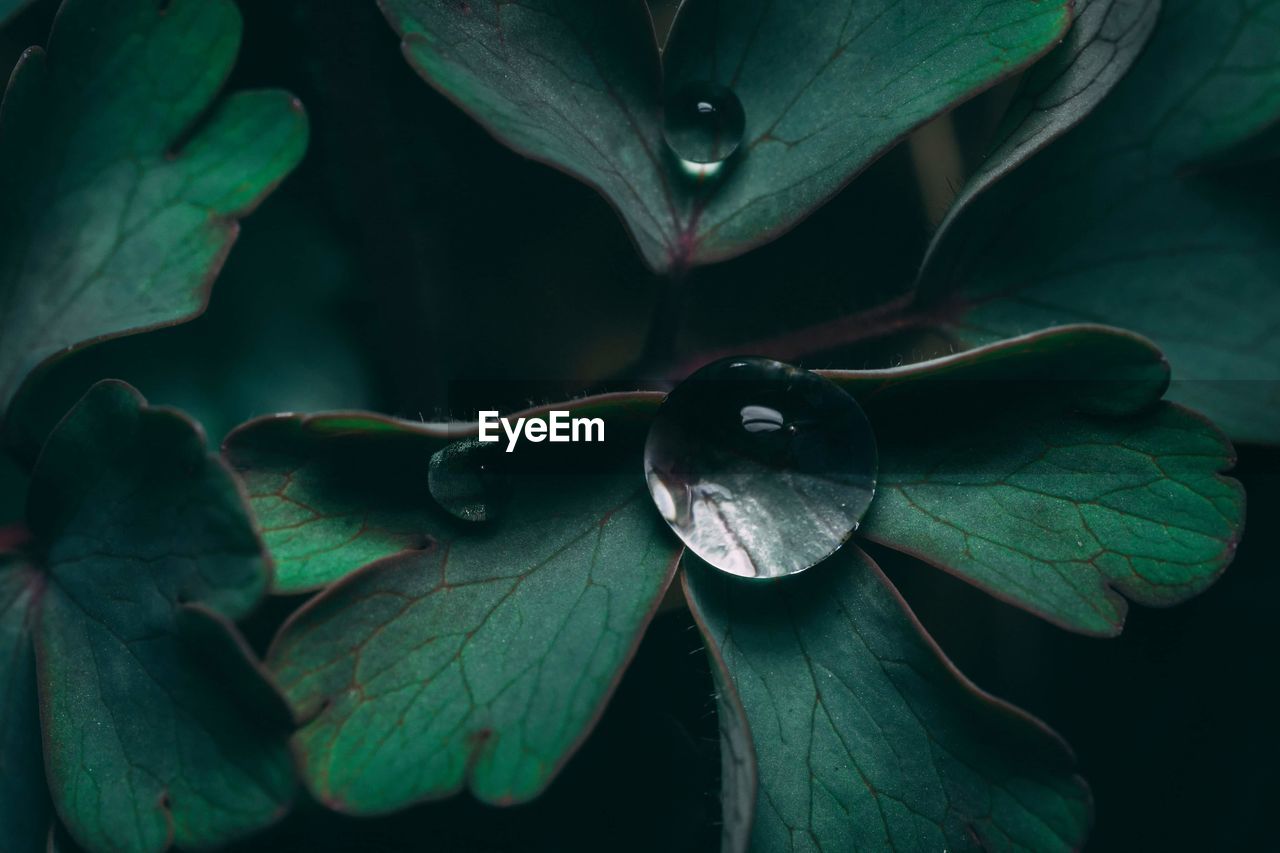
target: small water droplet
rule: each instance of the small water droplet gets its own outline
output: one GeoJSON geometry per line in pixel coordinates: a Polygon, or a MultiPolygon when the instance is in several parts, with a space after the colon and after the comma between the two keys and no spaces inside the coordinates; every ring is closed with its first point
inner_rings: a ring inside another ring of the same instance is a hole
{"type": "Polygon", "coordinates": [[[645,477],[659,512],[695,555],[720,570],[743,577],[770,578],[798,573],[828,558],[852,535],[874,496],[878,455],[872,427],[857,401],[833,383],[813,373],[775,361],[758,358],[736,358],[719,361],[696,372],[668,395],[651,428],[645,450],[645,477]]]}
{"type": "Polygon", "coordinates": [[[666,99],[664,110],[664,135],[668,145],[687,173],[693,177],[704,178],[714,176],[740,146],[745,128],[745,114],[741,103],[731,89],[718,84],[706,81],[686,84],[673,90],[666,99]]]}
{"type": "Polygon", "coordinates": [[[459,519],[472,522],[484,521],[493,517],[494,507],[495,476],[489,463],[497,444],[481,444],[477,439],[468,439],[450,444],[431,456],[428,473],[428,487],[432,496],[440,506],[459,519]]]}

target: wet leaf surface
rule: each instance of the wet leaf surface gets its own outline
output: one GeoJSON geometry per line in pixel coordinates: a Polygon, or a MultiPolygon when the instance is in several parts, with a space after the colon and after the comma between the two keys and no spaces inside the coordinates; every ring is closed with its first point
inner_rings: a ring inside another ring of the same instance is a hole
{"type": "MultiPolygon", "coordinates": [[[[246,483],[257,518],[276,565],[275,591],[289,593],[318,589],[378,559],[427,547],[444,519],[429,489],[431,456],[466,436],[468,428],[400,421],[369,413],[354,412],[265,418],[241,426],[226,439],[224,454],[246,483]]],[[[593,399],[590,412],[566,403],[580,416],[605,416],[612,411],[625,421],[652,415],[661,399],[661,394],[639,394],[593,399]]],[[[637,454],[635,472],[642,487],[637,454]]]]}
{"type": "MultiPolygon", "coordinates": [[[[354,814],[376,814],[468,789],[486,803],[522,802],[543,790],[594,718],[667,580],[677,545],[663,529],[637,468],[641,440],[662,396],[639,394],[585,399],[563,407],[607,417],[612,460],[604,465],[578,445],[488,472],[485,484],[502,483],[485,521],[461,521],[434,504],[428,487],[430,459],[441,448],[474,432],[355,413],[272,418],[251,423],[233,433],[224,451],[246,481],[286,584],[300,590],[341,578],[285,625],[269,658],[304,726],[295,738],[310,789],[326,805],[354,814]],[[617,445],[614,418],[628,426],[617,445]]],[[[862,402],[883,445],[882,487],[863,528],[873,540],[919,556],[1052,621],[1088,633],[1115,633],[1125,610],[1115,588],[1144,603],[1168,603],[1206,587],[1229,561],[1243,506],[1238,485],[1217,475],[1229,462],[1230,448],[1208,425],[1160,399],[1168,384],[1168,365],[1148,340],[1117,330],[1087,325],[1039,333],[916,366],[882,371],[823,371],[862,402]],[[1080,558],[1080,538],[1106,554],[1080,558]]],[[[1011,746],[1039,730],[1005,709],[959,750],[967,775],[946,770],[946,791],[899,791],[887,832],[948,839],[1008,835],[1008,845],[1072,847],[1086,824],[1086,800],[1050,737],[1026,755],[1011,746]],[[911,811],[927,814],[948,796],[965,804],[949,817],[907,818],[911,811]],[[1031,761],[1028,779],[1002,770],[1008,761],[1031,761]]],[[[743,849],[756,799],[752,751],[760,755],[760,790],[796,740],[755,724],[752,700],[744,696],[745,723],[720,672],[725,849],[743,849]]],[[[807,573],[829,579],[850,568],[846,551],[807,573]]],[[[900,630],[893,641],[934,653],[918,635],[900,630]]],[[[768,586],[751,607],[766,608],[769,592],[786,601],[787,586],[768,586]]],[[[796,618],[797,631],[821,625],[821,610],[796,618]]],[[[846,832],[839,820],[819,818],[818,834],[846,832]]],[[[959,681],[946,689],[992,709],[959,681]]],[[[786,653],[780,649],[768,675],[780,673],[786,653]]],[[[744,677],[726,652],[727,673],[744,677]]]]}
{"type": "MultiPolygon", "coordinates": [[[[679,547],[650,505],[637,464],[653,396],[623,396],[574,408],[605,417],[608,439],[605,445],[522,445],[503,461],[503,488],[495,517],[480,523],[461,521],[431,503],[426,467],[443,434],[429,426],[352,417],[262,422],[232,436],[227,453],[240,465],[262,449],[259,433],[279,428],[311,430],[314,440],[308,465],[273,474],[290,500],[307,504],[298,513],[298,528],[311,527],[312,542],[357,542],[358,553],[340,547],[324,565],[331,570],[381,551],[393,555],[359,569],[306,605],[279,633],[267,660],[296,712],[306,722],[294,738],[306,782],[316,797],[337,810],[359,814],[381,813],[468,789],[482,801],[502,804],[529,800],[543,790],[593,726],[670,581],[679,547]],[[405,487],[370,524],[347,516],[352,492],[326,487],[326,476],[361,469],[373,451],[381,453],[382,473],[402,471],[405,487]],[[416,546],[406,551],[406,535],[417,535],[416,546]],[[409,482],[416,482],[416,502],[409,502],[409,482]]],[[[275,506],[282,498],[262,491],[254,467],[249,474],[255,505],[275,506]]],[[[267,516],[268,538],[285,547],[267,516]]]]}
{"type": "Polygon", "coordinates": [[[1060,39],[1071,19],[1067,1],[958,2],[920,7],[891,0],[859,5],[837,0],[808,5],[804,14],[760,0],[723,6],[716,0],[697,0],[682,6],[661,61],[647,5],[639,0],[609,5],[576,0],[541,0],[521,4],[438,3],[427,0],[383,0],[384,11],[402,37],[407,58],[428,81],[514,149],[565,171],[600,190],[620,213],[642,254],[655,270],[679,269],[732,257],[791,228],[912,128],[1030,63],[1060,39]],[[734,92],[745,110],[746,129],[739,151],[715,175],[693,179],[665,146],[662,115],[664,70],[668,86],[716,84],[734,92]]]}

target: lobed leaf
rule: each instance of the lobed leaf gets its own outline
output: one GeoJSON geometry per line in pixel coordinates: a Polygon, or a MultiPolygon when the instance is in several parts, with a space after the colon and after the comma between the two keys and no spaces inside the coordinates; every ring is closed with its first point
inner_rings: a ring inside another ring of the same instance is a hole
{"type": "Polygon", "coordinates": [[[789,229],[914,127],[1031,63],[1061,39],[1071,21],[1069,0],[966,0],[947,3],[823,0],[797,8],[756,0],[722,8],[719,0],[690,0],[681,6],[660,62],[652,20],[643,0],[606,5],[582,0],[531,0],[523,3],[437,2],[433,0],[381,0],[382,9],[403,40],[405,55],[423,77],[515,150],[568,172],[599,190],[618,210],[646,261],[657,270],[679,269],[735,256],[789,229]],[[732,88],[745,109],[746,130],[739,152],[712,181],[692,180],[665,146],[662,126],[663,75],[668,87],[709,80],[732,88]]]}
{"type": "Polygon", "coordinates": [[[1090,415],[1064,414],[1057,418],[958,416],[939,427],[896,420],[881,445],[881,477],[877,499],[864,522],[863,533],[872,540],[915,555],[1068,629],[1111,636],[1121,632],[1129,599],[1148,606],[1167,606],[1189,599],[1211,585],[1232,561],[1243,525],[1244,493],[1239,483],[1221,475],[1236,462],[1228,440],[1207,421],[1180,407],[1163,403],[1151,411],[1114,423],[1090,415]]]}
{"type": "MultiPolygon", "coordinates": [[[[475,425],[423,424],[396,420],[373,414],[352,412],[267,418],[252,421],[234,430],[225,441],[224,455],[246,484],[253,509],[276,566],[274,590],[285,594],[318,589],[378,559],[423,548],[443,516],[428,490],[431,455],[469,434],[475,425]]],[[[561,406],[581,416],[617,416],[625,421],[655,410],[661,394],[639,394],[601,396],[561,406]]]]}
{"type": "MultiPolygon", "coordinates": [[[[678,547],[659,522],[637,469],[641,440],[662,395],[626,394],[583,399],[560,407],[607,418],[609,447],[520,445],[512,458],[467,442],[475,426],[410,423],[357,413],[276,417],[246,424],[230,436],[224,451],[250,486],[253,502],[292,590],[341,579],[305,606],[278,635],[268,658],[303,726],[293,740],[313,794],[335,808],[357,814],[381,813],[465,789],[489,803],[523,802],[542,791],[591,727],[668,581],[678,547]],[[463,522],[431,499],[430,459],[444,446],[459,448],[436,476],[463,476],[467,502],[482,501],[484,522],[463,522]]],[[[1150,342],[1132,333],[1085,325],[1045,331],[919,365],[884,371],[823,371],[862,401],[882,443],[881,490],[862,529],[872,539],[923,557],[1013,602],[1076,630],[1106,634],[1118,629],[1124,606],[1115,588],[1144,603],[1167,603],[1206,587],[1229,560],[1243,508],[1239,486],[1216,473],[1229,462],[1229,447],[1209,426],[1160,400],[1168,384],[1168,365],[1150,342]],[[1084,535],[1099,553],[1080,556],[1084,535]],[[966,539],[999,544],[975,549],[966,539]]],[[[903,660],[890,647],[912,649],[913,690],[944,716],[920,724],[932,735],[961,736],[960,745],[910,759],[917,776],[925,759],[944,764],[937,786],[901,791],[892,765],[877,765],[865,809],[884,804],[887,837],[921,844],[977,837],[995,846],[1072,847],[1087,824],[1087,797],[1055,742],[1019,715],[974,694],[945,667],[889,593],[832,590],[835,577],[872,578],[860,557],[845,557],[755,597],[739,631],[756,631],[762,612],[803,599],[814,614],[795,617],[799,632],[821,624],[832,596],[884,598],[851,621],[895,626],[867,661],[903,660]]],[[[739,708],[729,682],[743,689],[745,652],[707,616],[726,669],[716,671],[721,703],[726,850],[745,849],[756,811],[755,846],[804,812],[775,793],[777,775],[794,772],[799,734],[759,728],[760,698],[743,694],[739,708]]],[[[834,812],[814,818],[819,844],[852,837],[834,812]]],[[[786,643],[772,638],[779,657],[758,663],[755,678],[785,678],[786,643]]],[[[857,796],[822,774],[818,783],[851,809],[857,796]]],[[[844,633],[818,626],[824,645],[846,656],[844,633]]],[[[805,691],[789,680],[767,688],[803,704],[805,691]]],[[[696,576],[690,580],[698,607],[710,610],[696,576]]],[[[854,820],[857,833],[878,831],[874,821],[854,820]]],[[[810,719],[791,708],[783,723],[810,719]]]]}
{"type": "Polygon", "coordinates": [[[0,114],[0,192],[7,200],[0,215],[4,238],[0,243],[0,409],[7,408],[30,374],[59,355],[92,342],[189,320],[204,310],[211,285],[238,231],[237,223],[298,163],[307,143],[307,124],[299,103],[283,91],[254,91],[229,96],[201,120],[232,67],[240,39],[240,15],[231,0],[64,0],[46,55],[39,47],[28,50],[15,69],[0,114]]]}
{"type": "Polygon", "coordinates": [[[1073,771],[1069,748],[1038,721],[976,689],[942,654],[887,579],[867,556],[849,545],[827,563],[804,574],[774,582],[743,583],[694,563],[687,567],[684,588],[710,648],[724,660],[754,737],[760,784],[750,848],[754,851],[909,849],[1073,850],[1081,847],[1092,815],[1088,788],[1073,771]]]}
{"type": "Polygon", "coordinates": [[[274,591],[293,593],[321,588],[380,558],[426,547],[427,533],[438,514],[427,491],[429,459],[436,450],[449,444],[446,436],[422,433],[374,415],[349,415],[270,418],[252,422],[233,431],[224,445],[224,456],[245,483],[258,524],[275,563],[274,591]]]}
{"type": "Polygon", "coordinates": [[[1148,335],[1167,353],[1178,379],[1171,397],[1201,410],[1238,440],[1273,442],[1280,434],[1280,303],[1275,286],[1280,277],[1280,217],[1265,191],[1271,172],[1236,174],[1228,165],[1254,138],[1280,122],[1280,2],[1257,0],[1225,4],[1211,0],[1166,0],[1148,46],[1110,95],[1081,125],[961,209],[937,242],[921,277],[921,297],[951,316],[949,327],[964,343],[982,342],[1032,329],[1074,322],[1106,322],[1148,335]]]}
{"type": "MultiPolygon", "coordinates": [[[[467,789],[486,803],[523,802],[540,793],[589,732],[631,657],[674,572],[678,546],[653,510],[637,467],[645,424],[654,395],[617,395],[581,401],[573,411],[606,417],[606,445],[522,445],[510,456],[497,451],[493,511],[483,523],[462,522],[432,504],[427,488],[427,462],[449,432],[445,428],[347,415],[259,422],[231,436],[227,451],[252,481],[270,479],[283,486],[308,534],[308,547],[335,546],[318,565],[335,572],[380,551],[392,555],[354,572],[312,600],[287,623],[273,643],[268,662],[304,724],[293,739],[312,793],[333,808],[357,814],[381,813],[467,789]],[[352,518],[351,511],[362,500],[374,507],[368,516],[352,518]],[[261,477],[256,460],[264,460],[280,466],[261,477]],[[308,432],[289,462],[288,443],[308,432]],[[359,476],[368,465],[378,473],[376,481],[359,476]]],[[[282,509],[270,495],[258,490],[255,504],[282,509]]],[[[274,548],[296,545],[276,528],[274,548]]]]}
{"type": "Polygon", "coordinates": [[[12,410],[6,426],[11,449],[33,457],[55,425],[93,383],[109,377],[129,382],[154,403],[173,405],[195,418],[216,442],[248,417],[279,411],[303,411],[369,404],[372,386],[364,358],[342,318],[352,311],[350,295],[359,287],[335,236],[299,205],[279,197],[255,215],[257,226],[244,235],[220,276],[218,297],[203,316],[181,326],[118,339],[75,352],[51,365],[22,396],[20,405],[12,410]]]}
{"type": "MultiPolygon", "coordinates": [[[[1116,330],[1085,326],[1049,330],[909,367],[880,371],[820,371],[856,396],[867,410],[881,445],[880,490],[861,531],[871,539],[922,558],[1067,628],[1095,634],[1118,633],[1126,608],[1122,595],[1149,606],[1176,603],[1208,587],[1230,563],[1242,526],[1243,496],[1238,484],[1220,475],[1234,460],[1230,446],[1212,427],[1177,407],[1157,404],[1168,385],[1168,365],[1148,340],[1116,330]]],[[[233,433],[225,451],[245,480],[279,568],[278,590],[301,591],[333,581],[376,559],[420,547],[435,510],[425,491],[429,458],[447,439],[447,430],[339,415],[261,421],[233,433]]],[[[652,412],[659,395],[633,400],[637,415],[652,412]]]]}
{"type": "Polygon", "coordinates": [[[119,382],[95,385],[51,436],[33,474],[28,508],[29,524],[39,548],[43,585],[34,637],[47,775],[59,816],[79,843],[90,849],[166,850],[172,843],[186,848],[222,845],[264,827],[284,813],[294,789],[293,767],[283,737],[287,712],[229,623],[254,607],[269,584],[269,567],[235,481],[215,457],[207,455],[199,428],[172,410],[147,408],[137,392],[119,382]]]}
{"type": "Polygon", "coordinates": [[[1194,596],[1214,582],[1231,562],[1244,522],[1244,493],[1239,483],[1221,475],[1236,462],[1231,445],[1210,423],[1180,407],[1158,401],[1167,383],[1168,367],[1154,346],[1134,335],[1087,327],[1047,331],[908,368],[858,373],[827,373],[861,399],[876,429],[880,451],[879,490],[860,531],[871,540],[914,555],[1064,627],[1089,634],[1118,635],[1127,609],[1124,597],[1148,606],[1170,605],[1194,596]]]}

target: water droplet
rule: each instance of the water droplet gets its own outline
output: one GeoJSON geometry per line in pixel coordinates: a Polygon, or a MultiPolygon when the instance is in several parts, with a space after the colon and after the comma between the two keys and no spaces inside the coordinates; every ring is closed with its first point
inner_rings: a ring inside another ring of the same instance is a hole
{"type": "Polygon", "coordinates": [[[698,178],[714,176],[739,147],[745,130],[745,115],[738,97],[728,88],[712,82],[697,82],[683,85],[671,92],[666,99],[664,110],[664,135],[667,143],[687,173],[698,178]]]}
{"type": "Polygon", "coordinates": [[[804,571],[833,554],[855,531],[874,494],[878,455],[872,427],[857,401],[827,379],[782,363],[762,358],[734,358],[714,363],[696,372],[668,395],[652,426],[645,449],[645,476],[657,509],[692,552],[707,563],[730,574],[755,578],[778,577],[804,571]]]}
{"type": "Polygon", "coordinates": [[[473,522],[484,521],[493,517],[494,512],[493,499],[496,477],[492,466],[495,444],[481,444],[476,438],[451,443],[431,456],[428,473],[428,487],[432,496],[440,506],[459,519],[473,522]]]}

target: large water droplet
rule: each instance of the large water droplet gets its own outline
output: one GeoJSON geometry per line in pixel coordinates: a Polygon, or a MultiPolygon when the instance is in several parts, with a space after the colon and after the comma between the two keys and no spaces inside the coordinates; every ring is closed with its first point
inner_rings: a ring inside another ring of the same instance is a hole
{"type": "Polygon", "coordinates": [[[673,90],[666,99],[664,110],[664,134],[667,144],[689,174],[698,177],[709,177],[715,174],[740,146],[745,128],[745,115],[738,97],[729,88],[710,82],[684,84],[673,90]]]}
{"type": "Polygon", "coordinates": [[[494,511],[495,474],[492,467],[494,444],[481,444],[477,439],[468,439],[453,443],[436,452],[431,458],[428,471],[428,487],[432,496],[440,506],[459,519],[475,522],[492,518],[494,511]]]}
{"type": "Polygon", "coordinates": [[[735,358],[714,363],[696,372],[668,395],[651,428],[645,450],[645,474],[654,502],[667,522],[693,552],[708,564],[734,575],[757,578],[777,577],[801,572],[830,556],[851,536],[872,500],[877,469],[877,448],[871,425],[858,403],[832,382],[815,374],[775,361],[757,358],[735,358]]]}

